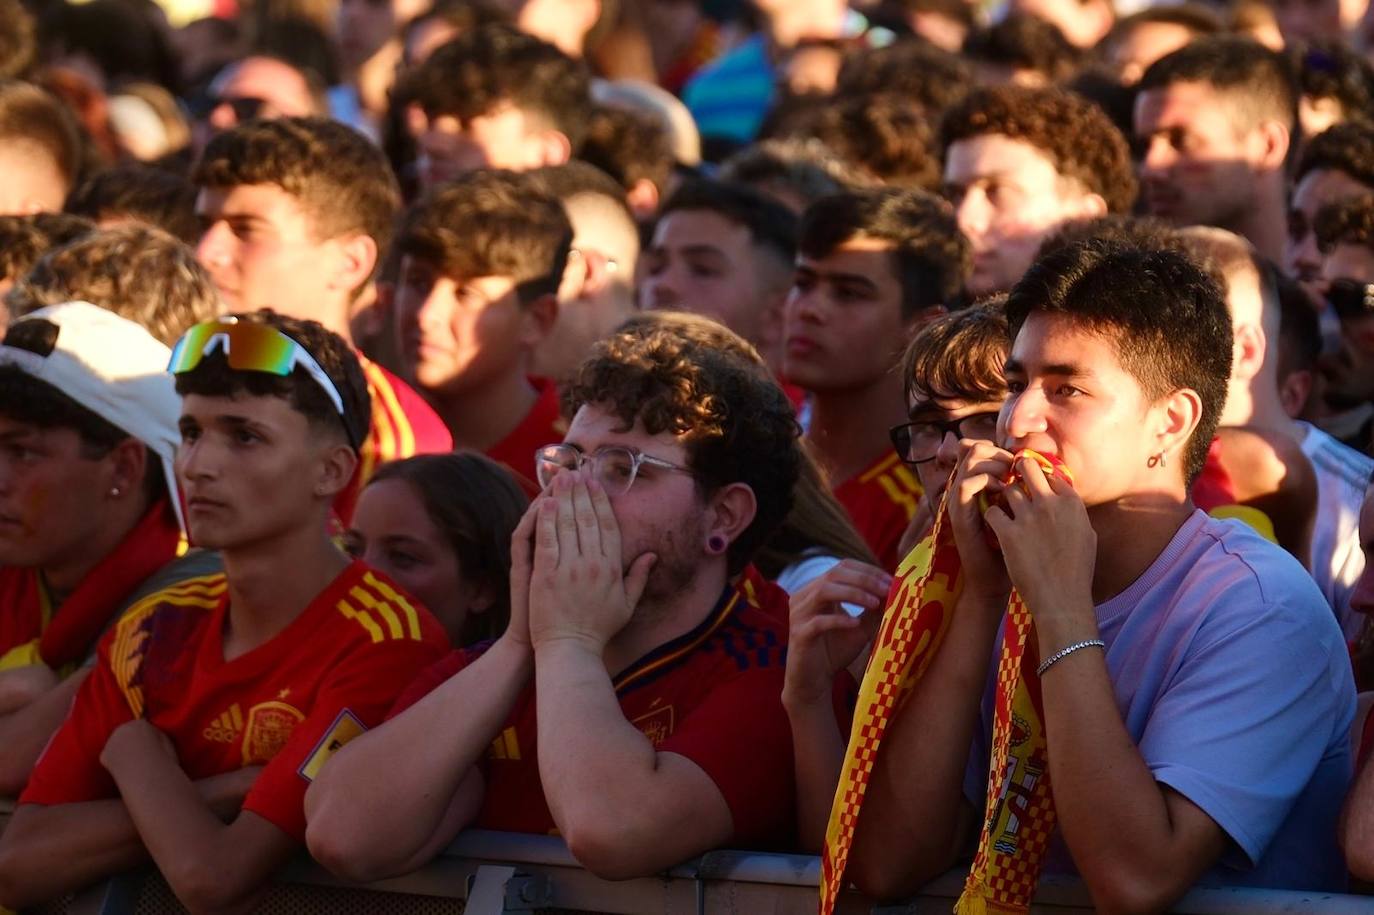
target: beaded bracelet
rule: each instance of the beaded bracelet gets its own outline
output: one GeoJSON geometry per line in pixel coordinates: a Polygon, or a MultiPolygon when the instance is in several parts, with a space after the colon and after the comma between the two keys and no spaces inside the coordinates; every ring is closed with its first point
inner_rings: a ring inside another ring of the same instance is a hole
{"type": "Polygon", "coordinates": [[[1039,665],[1036,672],[1038,676],[1042,676],[1053,665],[1073,653],[1081,649],[1092,647],[1106,648],[1105,642],[1099,639],[1094,639],[1076,642],[1061,649],[1053,654],[1039,665]]]}

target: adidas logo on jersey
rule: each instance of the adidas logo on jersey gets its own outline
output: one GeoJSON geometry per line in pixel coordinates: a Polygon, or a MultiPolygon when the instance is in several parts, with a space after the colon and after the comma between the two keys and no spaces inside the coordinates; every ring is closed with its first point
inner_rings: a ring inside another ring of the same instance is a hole
{"type": "Polygon", "coordinates": [[[235,702],[231,707],[220,715],[202,731],[202,735],[205,739],[216,742],[231,743],[238,740],[243,730],[243,719],[239,704],[235,702]]]}

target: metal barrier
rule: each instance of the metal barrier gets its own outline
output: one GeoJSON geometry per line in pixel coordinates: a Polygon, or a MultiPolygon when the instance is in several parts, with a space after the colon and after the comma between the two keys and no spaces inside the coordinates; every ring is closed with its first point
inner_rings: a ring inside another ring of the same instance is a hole
{"type": "MultiPolygon", "coordinates": [[[[812,856],[717,850],[655,877],[606,882],[581,868],[561,840],[553,837],[469,830],[433,862],[408,875],[361,886],[340,881],[303,856],[287,867],[256,910],[267,915],[446,915],[465,912],[469,915],[543,911],[615,913],[619,915],[812,915],[816,910],[820,860],[812,856]]],[[[1186,915],[1374,915],[1374,897],[1249,889],[1196,888],[1171,910],[1186,915]]],[[[184,912],[155,870],[117,877],[89,890],[36,911],[41,915],[157,915],[184,912]]],[[[962,873],[951,872],[927,885],[916,897],[901,905],[880,905],[854,892],[844,894],[836,911],[849,915],[948,915],[962,886],[962,873]]],[[[1067,878],[1043,878],[1032,913],[1058,914],[1094,911],[1082,882],[1067,878]]],[[[0,806],[0,828],[9,810],[0,806]]]]}

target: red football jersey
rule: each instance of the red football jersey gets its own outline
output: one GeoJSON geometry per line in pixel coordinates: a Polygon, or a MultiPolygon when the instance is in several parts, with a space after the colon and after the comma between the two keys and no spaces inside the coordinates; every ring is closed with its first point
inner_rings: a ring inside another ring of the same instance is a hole
{"type": "Polygon", "coordinates": [[[902,535],[916,511],[923,490],[914,473],[889,449],[868,468],[835,488],[834,494],[884,569],[894,571],[901,558],[898,554],[898,546],[902,535]]]}
{"type": "Polygon", "coordinates": [[[562,442],[569,424],[561,417],[557,387],[551,380],[530,376],[529,380],[539,393],[539,398],[517,427],[502,440],[487,450],[486,455],[514,472],[521,486],[531,498],[539,493],[534,458],[535,451],[543,446],[562,442]]]}
{"type": "Polygon", "coordinates": [[[19,802],[49,805],[115,797],[117,787],[98,759],[110,734],[122,723],[140,715],[170,737],[186,775],[198,779],[253,765],[265,766],[243,805],[303,842],[305,826],[302,796],[319,768],[337,748],[379,721],[417,669],[441,657],[448,644],[444,631],[429,612],[400,593],[382,574],[355,560],[276,637],[231,661],[224,658],[223,636],[228,608],[227,579],[221,574],[191,579],[137,602],[103,638],[96,667],[80,689],[69,716],[40,759],[19,802]]]}
{"type": "MultiPolygon", "coordinates": [[[[731,809],[735,830],[732,842],[752,847],[776,848],[789,846],[794,827],[794,776],[790,724],[781,702],[787,633],[787,594],[749,566],[736,585],[728,588],[710,615],[694,630],[650,652],[614,678],[614,685],[624,716],[648,737],[658,751],[676,753],[693,761],[711,777],[731,809]]],[[[475,827],[529,833],[554,833],[557,829],[544,797],[538,767],[535,687],[529,685],[482,761],[487,790],[475,827]]],[[[478,657],[482,649],[457,650],[421,675],[398,701],[391,715],[400,713],[478,657]]]]}
{"type": "Polygon", "coordinates": [[[360,451],[358,467],[348,487],[337,496],[333,508],[344,527],[350,522],[360,493],[377,468],[382,464],[419,454],[446,453],[453,450],[452,436],[444,422],[427,402],[407,384],[388,370],[357,353],[366,379],[371,400],[371,427],[360,451]]]}

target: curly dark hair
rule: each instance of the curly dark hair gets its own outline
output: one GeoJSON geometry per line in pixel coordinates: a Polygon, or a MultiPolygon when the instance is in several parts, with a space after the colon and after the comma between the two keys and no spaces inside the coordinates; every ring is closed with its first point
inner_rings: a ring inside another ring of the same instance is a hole
{"type": "Polygon", "coordinates": [[[311,426],[324,435],[342,436],[356,452],[367,437],[371,423],[371,402],[366,380],[356,354],[346,341],[317,322],[292,318],[265,309],[232,316],[243,322],[270,325],[302,346],[315,360],[331,381],[342,399],[345,413],[341,417],[325,391],[303,368],[297,367],[290,375],[282,376],[263,372],[241,371],[230,368],[222,349],[217,349],[191,370],[175,376],[176,391],[182,396],[193,394],[210,397],[271,396],[282,398],[310,421],[311,426]]]}
{"type": "Polygon", "coordinates": [[[923,40],[907,39],[879,48],[866,49],[846,56],[837,77],[836,96],[871,96],[883,93],[896,94],[918,104],[932,121],[963,99],[974,79],[969,64],[959,57],[942,50],[923,40]]]}
{"type": "Polygon", "coordinates": [[[651,436],[665,431],[681,438],[688,454],[688,464],[706,497],[732,482],[748,485],[754,493],[757,509],[752,523],[730,547],[727,555],[731,574],[742,570],[791,510],[801,462],[800,433],[792,408],[781,388],[751,359],[683,333],[670,326],[640,327],[618,331],[598,344],[561,394],[564,415],[571,416],[583,405],[593,404],[609,411],[629,429],[638,421],[651,436]]]}
{"type": "Polygon", "coordinates": [[[1345,122],[1333,126],[1312,138],[1305,145],[1295,172],[1294,183],[1300,182],[1309,172],[1320,170],[1342,171],[1357,181],[1374,189],[1374,125],[1361,122],[1345,122]]]}
{"type": "Polygon", "coordinates": [[[84,180],[67,199],[64,209],[68,212],[98,221],[108,218],[126,218],[156,226],[190,245],[198,244],[201,232],[195,209],[197,187],[182,175],[163,169],[139,163],[130,163],[103,169],[84,180]]]}
{"type": "Polygon", "coordinates": [[[1028,143],[1043,152],[1060,175],[1076,180],[1090,192],[1101,195],[1111,212],[1129,212],[1136,198],[1137,184],[1128,141],[1097,105],[1063,90],[1007,85],[976,90],[964,102],[949,111],[941,123],[941,147],[946,153],[953,143],[982,135],[999,134],[1028,143]]]}
{"type": "Polygon", "coordinates": [[[27,273],[40,258],[49,250],[88,235],[96,230],[95,224],[89,219],[76,215],[43,213],[26,216],[0,216],[0,279],[17,280],[27,273]]]}
{"type": "Polygon", "coordinates": [[[612,106],[597,106],[593,112],[579,158],[612,176],[628,191],[640,180],[646,180],[661,191],[667,189],[675,164],[674,155],[667,132],[661,122],[646,114],[612,106]]]}
{"type": "Polygon", "coordinates": [[[905,392],[908,400],[986,402],[1005,398],[1007,388],[1003,370],[1008,353],[1008,326],[1005,310],[1006,295],[999,295],[982,301],[968,308],[940,317],[923,326],[910,342],[903,357],[905,392]]]}
{"type": "Polygon", "coordinates": [[[1248,130],[1266,119],[1278,119],[1292,132],[1297,130],[1299,89],[1289,61],[1282,55],[1247,38],[1230,35],[1203,36],[1154,62],[1142,76],[1139,86],[1141,92],[1163,89],[1176,82],[1202,82],[1232,98],[1238,124],[1248,130]]]}
{"type": "Polygon", "coordinates": [[[471,614],[454,644],[460,647],[495,638],[504,631],[509,620],[510,603],[509,594],[511,537],[530,501],[508,468],[479,453],[461,451],[452,453],[419,455],[381,465],[368,482],[369,486],[385,480],[402,480],[415,488],[428,515],[456,556],[463,581],[485,589],[492,597],[492,606],[484,612],[471,614]]]}
{"type": "Polygon", "coordinates": [[[971,247],[959,229],[952,207],[944,200],[921,191],[892,188],[877,188],[832,195],[813,204],[803,217],[798,251],[811,259],[824,258],[844,243],[860,235],[892,243],[895,272],[901,283],[903,319],[910,319],[926,307],[952,304],[960,294],[972,268],[971,247]]]}
{"type": "Polygon", "coordinates": [[[207,270],[199,263],[192,248],[165,232],[150,226],[130,225],[95,232],[47,252],[17,281],[4,298],[14,316],[23,316],[35,310],[73,300],[88,301],[141,325],[160,341],[171,347],[191,325],[212,319],[222,311],[222,303],[207,270]]]}
{"type": "Polygon", "coordinates": [[[396,243],[398,253],[431,263],[449,277],[507,276],[515,279],[520,300],[525,303],[557,291],[571,246],[573,231],[563,205],[547,191],[536,176],[494,169],[469,173],[452,182],[441,184],[410,208],[403,219],[396,243]]]}
{"type": "Polygon", "coordinates": [[[970,34],[963,45],[963,55],[970,60],[1039,73],[1052,83],[1059,83],[1070,79],[1085,62],[1086,53],[1068,41],[1058,27],[1038,17],[1020,13],[1012,13],[999,22],[970,34]]]}
{"type": "Polygon", "coordinates": [[[430,118],[448,114],[465,120],[487,114],[507,102],[526,113],[542,119],[567,137],[576,155],[586,136],[592,108],[589,73],[583,63],[570,58],[552,45],[502,23],[491,23],[463,33],[438,49],[405,79],[401,92],[420,106],[430,118]]]}
{"type": "Polygon", "coordinates": [[[401,203],[399,186],[385,157],[373,143],[352,128],[332,119],[314,117],[248,121],[216,135],[206,147],[191,179],[201,188],[228,189],[241,185],[272,184],[296,198],[313,220],[316,233],[322,238],[333,238],[350,233],[364,234],[376,240],[380,258],[390,241],[393,221],[401,203]]]}
{"type": "Polygon", "coordinates": [[[1316,99],[1332,98],[1336,100],[1345,118],[1368,121],[1374,108],[1374,67],[1362,56],[1338,41],[1323,41],[1293,48],[1289,53],[1302,96],[1316,99]]]}
{"type": "Polygon", "coordinates": [[[878,182],[898,187],[919,189],[934,192],[940,188],[941,164],[935,148],[935,137],[928,118],[917,103],[897,95],[886,93],[869,97],[857,96],[840,98],[834,103],[822,107],[812,129],[812,134],[843,160],[852,164],[878,182]]]}
{"type": "Polygon", "coordinates": [[[1060,248],[1036,262],[1010,292],[1006,309],[1012,341],[1033,312],[1060,313],[1113,339],[1122,367],[1139,382],[1146,398],[1156,400],[1180,389],[1192,389],[1203,404],[1200,422],[1186,446],[1185,480],[1189,485],[1200,474],[1225,401],[1232,360],[1232,325],[1222,286],[1187,256],[1177,251],[1103,238],[1089,238],[1060,248]]]}
{"type": "Polygon", "coordinates": [[[1320,250],[1327,251],[1339,244],[1364,246],[1374,250],[1374,194],[1332,202],[1318,209],[1314,221],[1314,228],[1320,250]]]}

